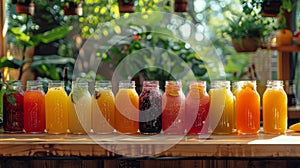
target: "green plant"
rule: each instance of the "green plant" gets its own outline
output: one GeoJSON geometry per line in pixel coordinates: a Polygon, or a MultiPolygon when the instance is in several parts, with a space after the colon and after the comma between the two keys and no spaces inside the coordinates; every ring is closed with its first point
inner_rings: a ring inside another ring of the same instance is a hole
{"type": "Polygon", "coordinates": [[[290,0],[282,0],[282,6],[281,4],[278,16],[278,25],[277,30],[284,29],[285,29],[287,25],[286,24],[286,13],[290,13],[292,11],[293,7],[292,1],[290,0]]]}
{"type": "Polygon", "coordinates": [[[228,35],[232,38],[234,39],[251,38],[261,38],[265,36],[267,30],[268,30],[265,24],[260,19],[250,16],[245,15],[241,15],[232,19],[228,19],[229,25],[222,32],[228,35]]]}

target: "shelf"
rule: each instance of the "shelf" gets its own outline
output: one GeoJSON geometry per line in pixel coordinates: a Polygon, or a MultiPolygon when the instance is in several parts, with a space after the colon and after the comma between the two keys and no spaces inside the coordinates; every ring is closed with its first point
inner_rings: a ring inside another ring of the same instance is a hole
{"type": "Polygon", "coordinates": [[[299,52],[300,50],[300,46],[281,46],[277,47],[270,47],[271,50],[275,50],[283,52],[299,52]]]}
{"type": "Polygon", "coordinates": [[[175,135],[171,136],[162,135],[150,136],[138,135],[134,137],[122,135],[94,135],[93,140],[90,136],[84,135],[58,135],[36,134],[0,134],[0,156],[5,157],[45,157],[49,156],[56,157],[68,157],[73,156],[80,157],[106,157],[113,158],[121,156],[119,155],[132,156],[171,157],[211,157],[226,158],[230,157],[247,158],[256,158],[260,157],[275,158],[287,158],[300,157],[300,133],[294,132],[290,132],[285,135],[271,135],[267,134],[251,135],[214,135],[201,139],[196,136],[191,136],[183,137],[179,142],[175,140],[182,137],[175,135]],[[117,154],[106,149],[118,150],[117,154]],[[165,151],[160,149],[166,148],[165,151]]]}

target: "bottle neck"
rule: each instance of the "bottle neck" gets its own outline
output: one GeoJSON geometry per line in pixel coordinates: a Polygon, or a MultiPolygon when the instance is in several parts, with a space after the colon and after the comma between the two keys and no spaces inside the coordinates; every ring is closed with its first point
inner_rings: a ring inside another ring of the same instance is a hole
{"type": "Polygon", "coordinates": [[[120,81],[119,84],[119,89],[135,89],[135,82],[133,81],[120,81]]]}
{"type": "Polygon", "coordinates": [[[267,88],[282,89],[283,89],[283,81],[281,80],[268,80],[267,83],[267,88]]]}
{"type": "Polygon", "coordinates": [[[112,89],[112,85],[110,81],[104,80],[102,81],[96,81],[95,86],[95,90],[111,90],[112,89]]]}

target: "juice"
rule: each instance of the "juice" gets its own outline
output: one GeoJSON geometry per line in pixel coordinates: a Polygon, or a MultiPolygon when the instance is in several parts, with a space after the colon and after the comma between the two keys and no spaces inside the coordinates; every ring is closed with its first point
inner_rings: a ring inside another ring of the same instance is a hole
{"type": "Polygon", "coordinates": [[[109,81],[96,81],[95,90],[94,95],[92,101],[92,128],[94,133],[101,134],[106,134],[113,133],[115,126],[115,98],[113,93],[111,89],[111,82],[109,81]]]}
{"type": "Polygon", "coordinates": [[[24,93],[21,87],[22,87],[22,85],[21,81],[16,81],[16,82],[12,84],[11,88],[8,89],[12,89],[19,92],[15,93],[13,93],[9,95],[8,95],[5,93],[3,97],[3,123],[4,131],[8,133],[19,133],[23,132],[24,126],[24,93]],[[15,100],[14,104],[13,104],[7,100],[9,96],[13,96],[15,100]]]}
{"type": "Polygon", "coordinates": [[[25,132],[30,133],[43,133],[45,130],[45,95],[43,91],[42,84],[40,81],[27,81],[27,89],[24,95],[24,128],[25,132]]]}
{"type": "Polygon", "coordinates": [[[237,132],[240,134],[256,134],[259,132],[260,126],[260,97],[257,91],[256,90],[256,81],[239,81],[238,83],[238,87],[240,88],[236,95],[236,122],[237,132]]]}
{"type": "Polygon", "coordinates": [[[139,102],[139,116],[140,120],[139,125],[139,129],[142,134],[157,134],[161,132],[162,126],[162,115],[161,117],[162,111],[162,97],[159,91],[159,82],[157,81],[144,81],[143,84],[143,89],[140,95],[139,102]]]}
{"type": "Polygon", "coordinates": [[[52,134],[63,134],[67,133],[68,129],[68,102],[69,100],[67,95],[64,89],[64,85],[63,82],[59,81],[50,81],[48,91],[45,97],[45,101],[46,119],[46,129],[47,133],[52,134]]]}
{"type": "Polygon", "coordinates": [[[166,81],[165,92],[162,98],[162,106],[163,110],[162,115],[162,128],[165,134],[183,134],[185,130],[185,122],[184,124],[185,116],[185,97],[182,91],[182,86],[181,81],[166,81]]]}
{"type": "Polygon", "coordinates": [[[264,133],[268,133],[279,134],[285,133],[287,129],[287,96],[283,88],[283,81],[268,81],[267,84],[267,88],[263,95],[263,123],[264,133]]]}
{"type": "Polygon", "coordinates": [[[127,81],[120,81],[119,86],[119,90],[116,96],[116,120],[115,124],[116,130],[120,133],[129,134],[133,134],[138,132],[139,112],[139,97],[135,89],[135,85],[134,81],[129,82],[127,81]]]}
{"type": "Polygon", "coordinates": [[[211,88],[209,92],[210,98],[210,110],[209,115],[211,128],[214,134],[229,134],[233,132],[234,127],[234,100],[232,92],[230,90],[230,82],[228,81],[216,81],[211,84],[211,88]]]}
{"type": "Polygon", "coordinates": [[[88,82],[78,81],[73,81],[72,84],[72,88],[69,97],[69,112],[68,119],[69,129],[70,133],[75,134],[85,134],[90,132],[91,128],[91,96],[88,90],[88,82]]]}
{"type": "Polygon", "coordinates": [[[197,82],[191,82],[189,88],[189,92],[187,96],[185,101],[186,121],[186,128],[188,132],[188,134],[194,134],[207,133],[208,129],[208,115],[210,103],[209,96],[207,92],[206,91],[206,82],[204,81],[201,81],[197,82]]]}

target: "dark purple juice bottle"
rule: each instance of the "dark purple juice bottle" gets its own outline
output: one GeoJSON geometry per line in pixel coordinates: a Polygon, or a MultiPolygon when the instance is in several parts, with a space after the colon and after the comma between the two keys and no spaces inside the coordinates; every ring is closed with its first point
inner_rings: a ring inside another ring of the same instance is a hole
{"type": "Polygon", "coordinates": [[[3,101],[3,119],[4,131],[8,133],[19,133],[23,132],[24,124],[24,112],[23,105],[24,93],[22,89],[22,85],[21,81],[16,81],[16,82],[12,84],[11,88],[6,88],[6,93],[4,94],[3,101]],[[14,93],[10,93],[9,95],[8,91],[12,92],[11,91],[11,89],[18,92],[14,93]],[[13,103],[8,100],[14,99],[15,100],[13,103]]]}
{"type": "Polygon", "coordinates": [[[162,111],[162,97],[159,91],[159,82],[157,81],[144,81],[143,84],[143,88],[139,98],[139,129],[142,134],[157,134],[161,132],[162,126],[162,115],[161,117],[162,111]]]}

